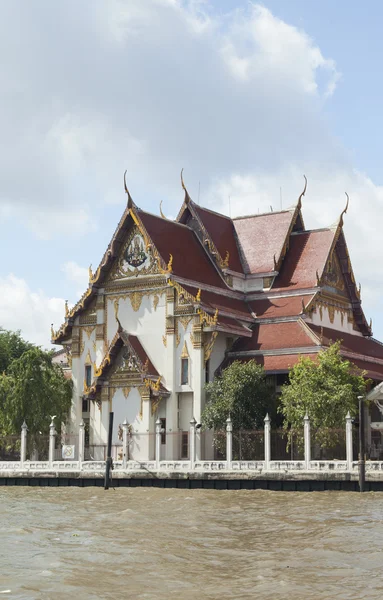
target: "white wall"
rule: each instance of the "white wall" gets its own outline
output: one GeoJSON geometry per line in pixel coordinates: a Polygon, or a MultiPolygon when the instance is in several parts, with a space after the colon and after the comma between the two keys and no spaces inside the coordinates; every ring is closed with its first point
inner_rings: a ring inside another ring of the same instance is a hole
{"type": "Polygon", "coordinates": [[[316,307],[314,311],[307,318],[307,322],[310,322],[316,325],[349,333],[353,335],[363,336],[359,331],[354,330],[353,324],[348,322],[348,316],[344,314],[343,323],[342,323],[341,312],[335,308],[334,319],[332,324],[330,320],[328,308],[323,306],[322,309],[322,319],[321,319],[319,307],[316,307]]]}

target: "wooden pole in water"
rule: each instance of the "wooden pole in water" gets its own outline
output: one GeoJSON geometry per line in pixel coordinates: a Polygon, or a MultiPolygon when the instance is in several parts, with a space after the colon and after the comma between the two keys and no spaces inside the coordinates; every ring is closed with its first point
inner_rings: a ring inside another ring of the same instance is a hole
{"type": "Polygon", "coordinates": [[[358,396],[359,404],[359,458],[358,462],[359,470],[359,488],[360,492],[364,492],[365,488],[365,448],[364,413],[364,400],[363,396],[358,396]]]}
{"type": "Polygon", "coordinates": [[[104,490],[108,490],[110,482],[110,471],[112,467],[112,459],[111,455],[112,441],[113,425],[113,421],[114,413],[110,411],[109,416],[109,425],[108,436],[107,449],[106,468],[105,475],[104,490]]]}

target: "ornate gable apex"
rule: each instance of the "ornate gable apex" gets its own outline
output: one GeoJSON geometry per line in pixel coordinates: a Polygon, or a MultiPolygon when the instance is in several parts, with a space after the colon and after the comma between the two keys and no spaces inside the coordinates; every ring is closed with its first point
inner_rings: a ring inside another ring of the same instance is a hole
{"type": "Polygon", "coordinates": [[[141,221],[140,214],[145,214],[136,207],[131,200],[130,207],[126,208],[98,267],[94,273],[89,268],[89,282],[88,287],[81,298],[71,310],[66,312],[65,321],[57,332],[51,330],[52,338],[52,343],[60,344],[70,333],[75,318],[83,312],[97,296],[98,290],[108,278],[114,266],[125,252],[125,260],[124,264],[125,272],[121,276],[125,277],[138,274],[140,270],[146,269],[146,273],[142,270],[142,274],[154,272],[162,274],[171,274],[172,257],[170,256],[167,263],[160,255],[141,221]],[[127,239],[130,241],[127,246],[127,239]]]}
{"type": "Polygon", "coordinates": [[[361,290],[357,288],[346,241],[343,229],[343,216],[347,212],[349,201],[347,193],[347,203],[338,220],[331,228],[334,233],[332,244],[322,271],[321,273],[317,272],[317,285],[321,287],[333,287],[335,292],[341,296],[345,296],[351,303],[355,327],[361,332],[363,336],[372,336],[372,331],[371,324],[368,324],[361,305],[361,290]]]}
{"type": "Polygon", "coordinates": [[[361,290],[357,288],[345,237],[344,235],[342,223],[337,238],[335,246],[335,255],[339,261],[340,269],[343,275],[347,294],[351,302],[355,324],[364,336],[372,336],[372,326],[368,324],[361,305],[361,290]]]}

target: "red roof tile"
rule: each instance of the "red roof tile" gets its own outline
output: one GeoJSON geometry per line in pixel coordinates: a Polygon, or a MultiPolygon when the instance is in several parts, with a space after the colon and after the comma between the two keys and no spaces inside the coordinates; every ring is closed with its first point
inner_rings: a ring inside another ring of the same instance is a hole
{"type": "MultiPolygon", "coordinates": [[[[207,307],[214,311],[218,308],[218,312],[223,311],[231,313],[239,318],[244,317],[251,320],[251,314],[247,304],[243,299],[238,298],[233,298],[229,296],[208,291],[202,290],[201,293],[201,301],[202,307],[207,307]]],[[[186,285],[181,286],[187,291],[195,297],[199,289],[186,285]]]]}
{"type": "Polygon", "coordinates": [[[129,334],[127,339],[144,367],[147,362],[147,368],[148,366],[147,373],[149,375],[153,375],[158,376],[159,374],[157,370],[152,363],[137,336],[129,334]]]}
{"type": "Polygon", "coordinates": [[[323,344],[327,346],[332,342],[339,340],[342,340],[341,348],[347,351],[375,358],[383,359],[383,345],[374,339],[372,338],[355,335],[328,328],[322,328],[316,325],[309,324],[310,329],[319,337],[321,336],[321,332],[323,329],[323,344]]]}
{"type": "Polygon", "coordinates": [[[170,253],[173,257],[173,273],[186,279],[227,289],[227,287],[211,262],[194,232],[188,227],[179,223],[155,216],[140,210],[138,214],[146,230],[164,261],[168,262],[170,253]]]}
{"type": "Polygon", "coordinates": [[[316,346],[314,341],[301,322],[297,321],[287,322],[256,324],[253,328],[253,336],[249,339],[238,340],[233,347],[232,352],[238,352],[255,350],[259,351],[277,349],[316,346]]]}
{"type": "Polygon", "coordinates": [[[306,306],[312,299],[314,295],[310,294],[308,295],[304,295],[275,298],[272,297],[268,298],[263,298],[258,300],[250,301],[249,305],[251,309],[255,314],[257,318],[271,318],[282,317],[297,316],[301,314],[302,310],[302,301],[306,306]]]}
{"type": "Polygon", "coordinates": [[[233,223],[231,219],[225,216],[201,207],[193,203],[192,208],[197,214],[211,238],[222,258],[225,259],[227,250],[229,253],[229,268],[235,272],[244,273],[237,244],[235,231],[233,223]]]}
{"type": "Polygon", "coordinates": [[[356,359],[350,360],[357,367],[362,370],[367,371],[367,377],[379,381],[383,381],[383,365],[378,364],[360,360],[356,359]]]}
{"type": "Polygon", "coordinates": [[[287,372],[291,368],[298,362],[301,357],[309,358],[315,361],[317,358],[317,354],[294,354],[292,355],[268,356],[256,356],[255,359],[257,363],[264,366],[265,371],[270,372],[276,371],[287,372]]]}
{"type": "Polygon", "coordinates": [[[290,236],[290,240],[289,249],[283,261],[280,273],[277,277],[273,286],[273,290],[283,288],[308,288],[317,286],[316,271],[321,275],[325,266],[334,239],[335,231],[331,229],[324,229],[308,232],[299,232],[290,236]]]}
{"type": "Polygon", "coordinates": [[[280,212],[233,219],[234,227],[240,244],[245,273],[255,274],[274,271],[274,257],[278,261],[282,251],[294,215],[294,211],[284,211],[280,212]]]}

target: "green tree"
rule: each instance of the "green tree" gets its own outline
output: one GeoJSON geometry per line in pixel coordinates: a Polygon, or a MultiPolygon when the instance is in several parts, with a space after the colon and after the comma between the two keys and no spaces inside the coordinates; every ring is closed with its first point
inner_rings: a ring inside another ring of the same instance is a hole
{"type": "Polygon", "coordinates": [[[34,347],[33,345],[22,338],[19,331],[14,332],[6,330],[0,327],[0,373],[6,372],[13,360],[21,357],[24,352],[34,347]]]}
{"type": "Polygon", "coordinates": [[[358,404],[357,396],[365,394],[367,383],[364,372],[358,369],[349,361],[343,359],[340,353],[340,340],[319,353],[316,362],[309,358],[301,357],[289,374],[289,383],[283,386],[280,401],[280,410],[284,417],[284,428],[293,430],[302,429],[304,416],[308,414],[315,441],[322,447],[335,445],[339,441],[339,437],[334,430],[338,429],[343,430],[345,425],[345,418],[348,410],[353,417],[357,414],[358,404]]]}
{"type": "Polygon", "coordinates": [[[36,347],[32,347],[10,363],[7,372],[0,376],[0,430],[6,434],[19,434],[24,419],[28,425],[29,433],[33,437],[40,433],[45,434],[49,433],[50,417],[56,414],[55,423],[57,432],[61,432],[61,424],[67,420],[71,404],[72,388],[72,382],[66,379],[60,366],[52,362],[52,353],[44,351],[36,347]]]}
{"type": "Polygon", "coordinates": [[[230,366],[223,370],[220,376],[205,386],[208,401],[202,415],[202,423],[205,428],[221,429],[225,427],[227,418],[230,414],[234,430],[244,429],[249,430],[263,427],[265,415],[273,409],[274,403],[274,396],[273,391],[267,383],[264,370],[262,366],[252,360],[244,363],[239,361],[233,362],[230,366]]]}

